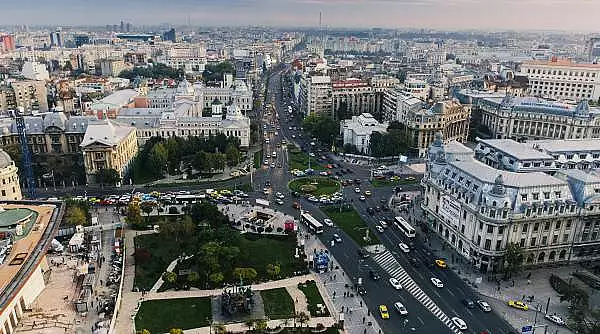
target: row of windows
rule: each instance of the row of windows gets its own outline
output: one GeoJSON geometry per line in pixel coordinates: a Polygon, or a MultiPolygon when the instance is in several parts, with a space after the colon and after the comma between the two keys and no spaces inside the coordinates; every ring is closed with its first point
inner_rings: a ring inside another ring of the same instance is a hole
{"type": "MultiPolygon", "coordinates": [[[[527,233],[528,229],[529,229],[529,225],[532,225],[532,231],[535,232],[539,231],[540,228],[542,223],[538,222],[534,222],[536,223],[528,223],[522,224],[521,231],[523,233],[527,233]]],[[[544,231],[548,231],[550,230],[552,226],[552,222],[547,222],[543,223],[543,229],[544,231]]],[[[572,225],[572,221],[571,220],[567,220],[565,224],[565,230],[570,230],[572,225]]],[[[562,226],[562,221],[556,221],[554,225],[554,229],[559,230],[562,226]]],[[[518,229],[518,225],[514,225],[513,228],[513,232],[517,233],[518,229]]]]}
{"type": "MultiPolygon", "coordinates": [[[[538,192],[533,192],[535,193],[531,193],[531,199],[534,201],[540,200],[540,193],[538,192]]],[[[552,192],[548,191],[541,193],[543,197],[543,199],[548,200],[552,197],[551,196],[552,192]]],[[[554,191],[554,199],[558,199],[562,198],[561,194],[562,195],[561,191],[554,191]]],[[[526,194],[521,194],[521,198],[522,202],[526,202],[529,198],[529,194],[524,193],[526,194]]],[[[525,166],[527,164],[524,164],[525,167],[529,167],[530,166],[525,166]]]]}
{"type": "Polygon", "coordinates": [[[534,74],[545,74],[558,75],[562,75],[586,77],[596,77],[596,73],[595,72],[591,72],[565,71],[559,70],[531,69],[527,69],[527,73],[534,74]]]}

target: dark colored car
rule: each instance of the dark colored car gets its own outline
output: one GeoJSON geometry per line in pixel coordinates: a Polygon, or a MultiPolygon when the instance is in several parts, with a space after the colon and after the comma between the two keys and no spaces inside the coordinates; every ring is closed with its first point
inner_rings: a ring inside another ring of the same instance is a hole
{"type": "Polygon", "coordinates": [[[411,258],[411,260],[410,260],[412,265],[415,267],[419,267],[420,266],[420,262],[415,258],[411,258]]]}
{"type": "Polygon", "coordinates": [[[358,251],[358,255],[362,258],[368,258],[369,256],[368,252],[363,249],[359,249],[358,251]]]}
{"type": "Polygon", "coordinates": [[[463,301],[462,301],[465,306],[469,309],[474,309],[475,307],[475,302],[473,300],[469,299],[463,299],[463,301]]]}
{"type": "Polygon", "coordinates": [[[372,207],[368,207],[367,210],[367,212],[371,215],[372,215],[376,212],[375,211],[372,207]]]}
{"type": "Polygon", "coordinates": [[[366,289],[362,286],[358,286],[357,289],[357,291],[359,295],[363,295],[366,294],[366,289]]]}
{"type": "Polygon", "coordinates": [[[374,280],[379,280],[381,278],[379,274],[376,272],[372,270],[369,271],[369,276],[374,280]]]}

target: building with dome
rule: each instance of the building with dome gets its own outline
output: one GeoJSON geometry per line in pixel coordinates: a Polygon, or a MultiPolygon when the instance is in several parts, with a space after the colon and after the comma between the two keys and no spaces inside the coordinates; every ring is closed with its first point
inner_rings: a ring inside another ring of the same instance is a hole
{"type": "Polygon", "coordinates": [[[600,259],[600,177],[577,170],[564,169],[556,171],[553,176],[540,171],[520,172],[497,169],[476,159],[473,151],[470,155],[464,154],[469,149],[458,142],[444,145],[442,135],[438,133],[428,151],[426,169],[422,182],[423,199],[421,206],[424,211],[427,229],[437,235],[482,272],[500,272],[504,266],[504,256],[508,245],[513,242],[523,248],[523,266],[536,266],[595,260],[600,259]]]}
{"type": "Polygon", "coordinates": [[[22,199],[22,195],[20,185],[18,173],[18,169],[14,162],[9,155],[4,150],[0,149],[0,200],[12,200],[17,201],[22,199]]]}

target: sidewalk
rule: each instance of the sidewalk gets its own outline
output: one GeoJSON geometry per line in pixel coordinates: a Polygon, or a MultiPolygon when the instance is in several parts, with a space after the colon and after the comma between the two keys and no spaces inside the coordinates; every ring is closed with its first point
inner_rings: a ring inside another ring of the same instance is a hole
{"type": "MultiPolygon", "coordinates": [[[[568,281],[571,276],[570,273],[575,271],[575,266],[561,266],[559,271],[554,268],[544,268],[525,270],[521,273],[515,275],[509,280],[502,280],[502,274],[482,274],[457,252],[448,245],[435,233],[430,233],[429,242],[431,252],[439,257],[447,259],[448,266],[489,303],[495,311],[514,327],[519,329],[526,325],[539,324],[549,324],[548,329],[549,333],[573,333],[565,327],[559,327],[544,319],[547,303],[549,314],[556,314],[566,320],[568,315],[568,302],[561,303],[559,294],[549,285],[549,278],[552,273],[568,281]],[[522,300],[531,307],[529,311],[523,311],[507,306],[509,300],[522,300]],[[533,297],[532,302],[528,301],[529,297],[533,297]],[[540,310],[537,315],[536,322],[536,309],[540,310]]],[[[410,215],[416,220],[424,220],[422,210],[418,207],[413,207],[410,215]]],[[[416,226],[420,233],[424,235],[419,226],[416,226]]]]}

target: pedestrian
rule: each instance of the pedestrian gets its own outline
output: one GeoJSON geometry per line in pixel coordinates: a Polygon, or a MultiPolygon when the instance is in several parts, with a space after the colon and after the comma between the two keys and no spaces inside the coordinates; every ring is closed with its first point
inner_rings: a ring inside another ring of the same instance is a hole
{"type": "Polygon", "coordinates": [[[33,321],[33,326],[31,327],[36,327],[36,323],[37,322],[33,321]]]}
{"type": "Polygon", "coordinates": [[[344,306],[341,306],[341,313],[344,313],[344,306]]]}
{"type": "Polygon", "coordinates": [[[364,324],[366,319],[363,315],[362,322],[364,324]]]}
{"type": "Polygon", "coordinates": [[[338,275],[334,274],[334,280],[336,280],[336,276],[338,275]]]}
{"type": "MultiPolygon", "coordinates": [[[[366,327],[363,332],[363,334],[366,334],[367,330],[366,327]]],[[[364,322],[363,321],[363,323],[364,323],[364,322]]]]}
{"type": "Polygon", "coordinates": [[[360,302],[360,307],[362,307],[363,306],[362,299],[360,302]]]}

